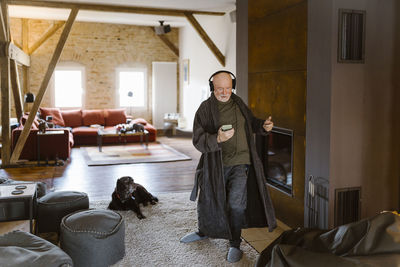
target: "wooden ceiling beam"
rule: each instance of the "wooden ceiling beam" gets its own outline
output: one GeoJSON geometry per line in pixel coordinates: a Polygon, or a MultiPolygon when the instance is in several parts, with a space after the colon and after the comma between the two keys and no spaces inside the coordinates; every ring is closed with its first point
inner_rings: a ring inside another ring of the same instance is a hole
{"type": "Polygon", "coordinates": [[[66,23],[64,22],[57,22],[45,33],[40,37],[40,39],[35,42],[32,46],[28,48],[28,54],[30,55],[34,52],[46,41],[59,29],[66,23]]]}
{"type": "Polygon", "coordinates": [[[21,134],[17,142],[14,150],[10,160],[11,164],[16,163],[18,160],[29,134],[31,126],[33,122],[42,100],[59,59],[71,29],[79,10],[78,8],[73,8],[71,11],[62,33],[59,40],[52,57],[40,87],[29,115],[21,134]]]}
{"type": "Polygon", "coordinates": [[[7,2],[11,5],[17,5],[32,6],[41,7],[64,8],[69,8],[67,9],[77,8],[81,10],[99,11],[112,12],[131,13],[140,14],[163,15],[170,16],[185,16],[184,13],[187,12],[194,14],[205,15],[210,15],[221,16],[225,14],[225,12],[198,11],[192,10],[170,9],[159,8],[141,7],[134,6],[114,5],[95,4],[87,3],[74,3],[58,1],[43,1],[21,0],[8,0],[7,2]]]}
{"type": "Polygon", "coordinates": [[[222,66],[225,66],[225,57],[211,39],[193,15],[193,13],[185,12],[186,17],[190,23],[198,33],[205,43],[209,48],[218,60],[222,66]]]}

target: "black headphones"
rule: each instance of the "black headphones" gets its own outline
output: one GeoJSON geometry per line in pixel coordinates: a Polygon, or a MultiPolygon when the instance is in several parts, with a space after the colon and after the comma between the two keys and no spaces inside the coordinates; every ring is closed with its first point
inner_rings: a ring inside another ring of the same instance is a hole
{"type": "Polygon", "coordinates": [[[236,83],[236,77],[232,72],[224,70],[219,70],[221,71],[218,71],[212,74],[210,78],[209,77],[209,81],[210,91],[212,92],[214,91],[214,87],[212,79],[214,76],[220,73],[227,73],[231,75],[232,77],[233,75],[232,82],[232,89],[235,89],[236,83]]]}

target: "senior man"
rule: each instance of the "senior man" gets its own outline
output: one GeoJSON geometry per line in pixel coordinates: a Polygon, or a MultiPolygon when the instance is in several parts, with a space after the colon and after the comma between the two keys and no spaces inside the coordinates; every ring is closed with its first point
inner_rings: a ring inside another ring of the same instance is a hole
{"type": "Polygon", "coordinates": [[[231,93],[236,85],[236,78],[233,73],[223,70],[210,75],[209,84],[212,95],[201,104],[196,113],[193,128],[193,144],[202,154],[196,171],[194,187],[190,199],[195,201],[198,194],[198,231],[188,234],[181,239],[182,244],[205,239],[209,237],[228,239],[230,246],[227,257],[228,262],[237,262],[243,257],[240,248],[241,238],[241,229],[252,227],[268,227],[270,232],[277,226],[272,202],[266,187],[264,173],[261,161],[258,156],[253,136],[254,133],[266,135],[272,130],[273,124],[270,116],[265,120],[256,118],[240,97],[231,93]]]}

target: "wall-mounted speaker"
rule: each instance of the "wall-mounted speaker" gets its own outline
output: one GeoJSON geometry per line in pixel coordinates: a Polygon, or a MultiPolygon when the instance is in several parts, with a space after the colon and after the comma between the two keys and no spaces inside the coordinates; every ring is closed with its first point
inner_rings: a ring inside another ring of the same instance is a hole
{"type": "Polygon", "coordinates": [[[163,25],[164,21],[158,21],[160,22],[160,26],[156,26],[155,28],[155,32],[158,36],[159,35],[165,34],[171,31],[171,29],[170,25],[163,25]]]}

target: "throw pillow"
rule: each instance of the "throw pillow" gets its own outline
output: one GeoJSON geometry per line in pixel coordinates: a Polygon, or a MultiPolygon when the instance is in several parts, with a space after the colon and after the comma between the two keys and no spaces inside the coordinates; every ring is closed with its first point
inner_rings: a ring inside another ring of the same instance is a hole
{"type": "Polygon", "coordinates": [[[137,123],[135,124],[139,123],[145,126],[147,123],[147,121],[145,119],[141,118],[135,118],[137,119],[133,119],[130,123],[132,124],[137,123]]]}
{"type": "Polygon", "coordinates": [[[104,113],[105,117],[105,125],[108,126],[113,126],[126,123],[126,114],[125,109],[105,109],[104,113]]]}
{"type": "Polygon", "coordinates": [[[42,118],[46,120],[46,116],[52,116],[52,122],[57,125],[65,127],[65,123],[62,116],[61,112],[59,108],[44,108],[40,107],[40,113],[42,118]]]}
{"type": "Polygon", "coordinates": [[[72,127],[78,127],[83,125],[82,116],[82,110],[80,109],[76,110],[65,110],[61,111],[61,113],[65,123],[65,126],[72,127]]]}
{"type": "Polygon", "coordinates": [[[95,124],[104,125],[105,125],[104,113],[103,110],[84,110],[82,111],[83,125],[88,126],[95,124]]]}

